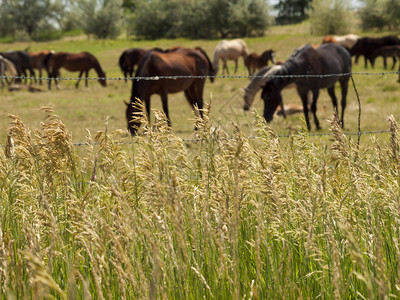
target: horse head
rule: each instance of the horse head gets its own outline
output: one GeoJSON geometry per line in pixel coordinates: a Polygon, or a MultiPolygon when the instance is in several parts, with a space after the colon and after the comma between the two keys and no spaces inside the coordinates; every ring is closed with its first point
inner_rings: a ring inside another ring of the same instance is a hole
{"type": "Polygon", "coordinates": [[[278,106],[278,105],[282,105],[283,101],[282,102],[281,90],[276,84],[276,79],[273,79],[268,81],[263,90],[261,96],[264,102],[264,117],[265,119],[268,123],[272,121],[273,119],[274,114],[278,106]]]}
{"type": "Polygon", "coordinates": [[[99,72],[98,76],[99,74],[98,82],[99,82],[101,86],[105,87],[107,86],[106,79],[106,74],[103,72],[99,72]]]}
{"type": "Polygon", "coordinates": [[[251,90],[247,87],[243,89],[244,93],[244,105],[243,109],[246,111],[248,111],[252,105],[252,104],[254,100],[254,94],[249,91],[251,90]]]}

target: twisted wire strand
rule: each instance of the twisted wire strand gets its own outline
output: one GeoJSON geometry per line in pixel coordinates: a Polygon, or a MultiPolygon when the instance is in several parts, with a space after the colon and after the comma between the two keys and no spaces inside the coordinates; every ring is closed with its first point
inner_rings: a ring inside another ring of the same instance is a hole
{"type": "Polygon", "coordinates": [[[311,74],[287,75],[269,75],[265,76],[249,75],[206,75],[202,76],[186,75],[157,76],[141,77],[142,76],[134,77],[87,77],[89,78],[81,77],[70,77],[66,78],[62,77],[58,78],[38,77],[12,76],[0,76],[0,79],[21,79],[42,80],[46,81],[55,80],[65,81],[72,80],[80,80],[84,79],[91,80],[114,80],[118,81],[127,80],[152,80],[169,79],[173,80],[180,79],[197,79],[220,78],[224,79],[229,78],[234,78],[238,79],[243,78],[253,79],[258,78],[321,78],[332,77],[361,76],[372,76],[393,75],[400,74],[400,69],[399,71],[381,72],[356,72],[333,74],[325,74],[321,75],[311,74]]]}

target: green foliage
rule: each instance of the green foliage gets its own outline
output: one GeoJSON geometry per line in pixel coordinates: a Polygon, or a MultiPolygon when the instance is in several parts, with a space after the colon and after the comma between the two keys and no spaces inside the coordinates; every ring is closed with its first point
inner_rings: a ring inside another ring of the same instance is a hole
{"type": "Polygon", "coordinates": [[[140,37],[145,37],[151,39],[155,39],[164,37],[169,38],[176,37],[175,34],[176,25],[180,14],[179,10],[184,8],[178,5],[178,1],[173,1],[153,0],[142,2],[141,4],[135,11],[135,15],[132,21],[132,26],[133,24],[135,34],[140,37]]]}
{"type": "Polygon", "coordinates": [[[304,19],[308,17],[308,11],[311,5],[312,0],[279,0],[279,2],[273,7],[278,10],[278,15],[276,19],[277,24],[287,24],[300,22],[304,20],[304,19]]]}
{"type": "Polygon", "coordinates": [[[362,22],[362,26],[363,30],[366,30],[376,28],[382,30],[386,27],[393,29],[398,27],[400,23],[400,0],[365,0],[365,6],[360,12],[360,17],[362,22]]]}
{"type": "Polygon", "coordinates": [[[74,4],[78,11],[78,20],[85,33],[89,35],[93,35],[97,38],[101,39],[110,38],[114,38],[118,36],[121,30],[123,18],[122,0],[75,0],[74,4]]]}
{"type": "Polygon", "coordinates": [[[344,0],[312,0],[312,8],[310,16],[311,25],[311,29],[312,33],[317,35],[340,34],[345,34],[352,31],[351,30],[354,25],[354,21],[355,17],[348,7],[348,1],[344,0]]]}
{"type": "MultiPolygon", "coordinates": [[[[4,0],[0,7],[0,34],[3,36],[8,35],[15,36],[18,31],[23,31],[28,35],[30,39],[36,40],[40,36],[43,31],[50,32],[54,29],[60,16],[62,16],[64,8],[64,4],[60,1],[42,0],[4,0]]],[[[16,39],[21,39],[17,37],[16,39]]]]}
{"type": "Polygon", "coordinates": [[[138,36],[153,39],[165,37],[168,38],[178,37],[203,38],[210,38],[219,36],[224,38],[230,36],[258,36],[263,35],[265,30],[269,24],[269,19],[267,5],[263,0],[239,0],[235,1],[221,0],[201,0],[197,1],[185,0],[171,0],[167,1],[159,0],[137,2],[130,23],[134,28],[133,32],[138,36]]]}

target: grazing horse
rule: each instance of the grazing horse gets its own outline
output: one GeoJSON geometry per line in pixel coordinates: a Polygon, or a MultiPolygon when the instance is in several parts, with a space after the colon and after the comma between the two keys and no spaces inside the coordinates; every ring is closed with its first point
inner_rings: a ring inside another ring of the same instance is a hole
{"type": "Polygon", "coordinates": [[[34,69],[37,69],[39,72],[39,84],[42,84],[42,71],[43,67],[42,62],[47,55],[51,53],[54,53],[54,51],[46,50],[41,50],[43,51],[32,52],[28,52],[28,54],[30,58],[31,67],[34,69]]]}
{"type": "MultiPolygon", "coordinates": [[[[30,77],[35,77],[35,72],[33,71],[28,53],[25,51],[9,51],[7,52],[0,52],[0,55],[7,59],[13,63],[17,72],[17,76],[21,76],[28,77],[27,70],[30,72],[30,77]]],[[[25,82],[27,82],[27,78],[25,78],[25,82]]]]}
{"type": "Polygon", "coordinates": [[[380,56],[384,58],[384,66],[385,70],[387,68],[386,59],[388,57],[392,57],[393,61],[392,70],[394,69],[397,59],[395,58],[400,58],[400,45],[395,45],[393,46],[387,46],[381,47],[374,51],[371,56],[371,63],[373,66],[376,59],[376,58],[380,56]]]}
{"type": "MultiPolygon", "coordinates": [[[[3,80],[6,75],[6,71],[10,74],[8,75],[14,77],[18,75],[17,71],[13,63],[9,60],[0,55],[0,65],[1,87],[3,90],[4,86],[4,82],[3,80]]],[[[13,81],[13,79],[12,79],[10,83],[14,82],[13,81]]]]}
{"type": "Polygon", "coordinates": [[[235,73],[237,72],[238,64],[238,59],[242,56],[244,60],[249,55],[249,51],[247,45],[243,40],[239,39],[235,39],[230,41],[226,40],[221,40],[217,45],[214,54],[214,68],[217,74],[219,67],[219,60],[221,59],[223,62],[223,75],[226,70],[229,75],[229,71],[227,65],[227,60],[235,60],[235,73]]]}
{"type": "MultiPolygon", "coordinates": [[[[334,109],[337,110],[337,99],[335,95],[334,88],[336,82],[340,81],[342,98],[341,103],[342,108],[341,115],[341,123],[343,128],[344,122],[343,122],[347,93],[348,89],[349,75],[341,76],[312,77],[292,76],[289,75],[314,75],[349,74],[351,71],[351,57],[347,50],[339,45],[330,43],[321,45],[317,50],[308,45],[295,51],[292,55],[283,65],[275,66],[268,71],[264,76],[268,78],[263,89],[262,98],[264,101],[264,117],[268,123],[272,120],[278,105],[283,106],[283,102],[281,94],[282,89],[291,83],[295,83],[297,87],[297,91],[302,101],[304,114],[308,130],[311,128],[308,113],[308,92],[311,91],[313,95],[310,109],[312,111],[316,128],[320,129],[319,121],[316,114],[317,108],[317,102],[320,88],[328,88],[328,93],[331,98],[334,109]]],[[[249,105],[245,103],[244,109],[248,109],[249,105]]]]}
{"type": "MultiPolygon", "coordinates": [[[[400,39],[396,36],[383,36],[385,37],[376,38],[364,37],[359,39],[356,43],[350,50],[351,57],[352,56],[356,55],[355,63],[357,63],[360,55],[364,56],[365,68],[367,68],[367,61],[370,61],[372,67],[374,66],[372,59],[373,53],[379,48],[386,46],[400,45],[400,39]]],[[[386,66],[386,59],[383,60],[386,66]]]]}
{"type": "Polygon", "coordinates": [[[59,73],[60,68],[63,68],[71,72],[80,72],[78,80],[76,84],[76,88],[78,88],[79,83],[84,72],[86,77],[85,86],[88,87],[88,76],[89,72],[93,67],[99,77],[98,81],[104,88],[106,85],[106,75],[102,69],[97,59],[91,54],[87,52],[74,53],[62,52],[57,52],[55,53],[49,53],[43,61],[43,65],[46,69],[49,75],[49,79],[48,88],[51,89],[51,78],[53,78],[57,89],[59,89],[57,79],[56,77],[59,73]]]}
{"type": "Polygon", "coordinates": [[[245,65],[249,71],[249,75],[253,75],[257,69],[261,69],[263,67],[268,66],[268,62],[270,61],[274,64],[274,51],[272,50],[266,50],[260,55],[253,53],[249,54],[245,59],[245,65]]]}
{"type": "Polygon", "coordinates": [[[348,50],[350,50],[356,43],[359,38],[360,40],[360,36],[353,34],[347,34],[349,35],[339,36],[325,36],[323,39],[322,43],[336,43],[344,47],[348,50]]]}
{"type": "Polygon", "coordinates": [[[159,48],[154,48],[150,50],[139,48],[132,48],[124,51],[119,58],[119,65],[121,70],[124,75],[125,79],[125,82],[127,82],[127,76],[132,77],[135,69],[135,65],[138,65],[142,58],[146,56],[149,52],[150,51],[156,51],[163,52],[163,50],[159,48]]]}
{"type": "MultiPolygon", "coordinates": [[[[128,128],[133,136],[140,125],[137,121],[133,121],[133,114],[138,113],[139,109],[136,105],[139,99],[145,103],[147,114],[150,117],[150,96],[158,93],[161,97],[163,109],[169,122],[168,99],[168,93],[176,93],[184,91],[186,99],[193,107],[197,106],[200,110],[200,115],[203,107],[203,92],[206,76],[213,76],[215,72],[212,64],[206,53],[200,48],[189,49],[187,48],[180,48],[172,52],[162,53],[155,51],[151,51],[141,61],[136,72],[135,77],[172,76],[188,76],[188,78],[182,78],[172,79],[160,78],[157,80],[137,80],[133,81],[130,103],[127,105],[126,116],[128,123],[128,128]],[[203,77],[191,78],[189,76],[205,76],[203,77]]],[[[213,82],[213,78],[209,79],[213,82]]]]}
{"type": "MultiPolygon", "coordinates": [[[[269,79],[268,74],[272,69],[276,69],[277,64],[274,66],[269,66],[261,68],[254,76],[254,77],[247,87],[243,89],[244,93],[244,110],[249,110],[249,109],[252,105],[254,101],[255,95],[261,90],[262,90],[266,83],[269,79]]],[[[285,118],[286,117],[285,113],[285,109],[281,107],[282,114],[285,118]]],[[[285,89],[294,87],[296,85],[292,84],[294,85],[289,85],[284,88],[285,89]]],[[[280,62],[279,65],[285,64],[284,63],[284,62],[280,62]]]]}

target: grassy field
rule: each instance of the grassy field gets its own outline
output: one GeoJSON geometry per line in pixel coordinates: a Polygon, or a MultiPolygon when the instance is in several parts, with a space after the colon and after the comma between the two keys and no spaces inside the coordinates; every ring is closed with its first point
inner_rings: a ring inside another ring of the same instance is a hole
{"type": "MultiPolygon", "coordinates": [[[[98,130],[102,130],[107,119],[109,130],[126,128],[125,107],[123,100],[129,100],[131,84],[116,80],[110,80],[107,87],[103,88],[95,81],[90,81],[88,89],[81,83],[79,89],[74,88],[75,81],[62,81],[60,90],[47,90],[46,86],[42,86],[43,92],[39,93],[0,91],[1,100],[0,114],[5,116],[9,113],[19,115],[26,125],[33,130],[39,126],[43,116],[38,109],[42,106],[52,106],[61,117],[72,133],[74,142],[78,143],[84,140],[88,128],[94,135],[98,130]]],[[[127,48],[136,47],[150,48],[155,47],[167,48],[179,45],[188,47],[199,46],[203,47],[211,58],[218,40],[186,40],[182,39],[172,40],[142,41],[126,40],[107,41],[89,40],[82,37],[46,43],[26,43],[0,44],[0,51],[24,49],[28,47],[32,51],[47,49],[71,51],[88,51],[94,54],[99,60],[108,77],[123,77],[117,64],[120,53],[127,48]]],[[[396,117],[400,117],[399,108],[397,104],[399,86],[396,75],[370,76],[356,75],[354,77],[362,104],[362,129],[366,131],[387,129],[385,117],[392,114],[396,117]]],[[[207,81],[205,88],[205,102],[212,102],[212,119],[230,132],[233,127],[231,122],[235,122],[244,132],[251,135],[254,129],[250,113],[243,111],[242,89],[248,85],[249,78],[230,78],[228,79],[218,79],[213,83],[207,81]]],[[[295,48],[307,43],[314,44],[320,43],[322,37],[309,35],[309,24],[305,23],[298,26],[273,27],[265,37],[245,39],[251,51],[259,53],[266,49],[274,48],[276,60],[286,60],[295,48]]],[[[185,99],[183,93],[170,95],[169,99],[170,112],[174,130],[183,138],[193,138],[193,126],[189,120],[193,115],[192,109],[185,99]]],[[[358,105],[353,87],[350,85],[347,108],[345,116],[346,130],[352,132],[357,131],[358,115],[358,105]]],[[[276,118],[271,125],[280,134],[287,134],[301,124],[301,115],[294,115],[285,120],[276,118]]],[[[322,122],[323,132],[327,129],[326,120],[331,117],[332,107],[327,91],[321,91],[318,107],[318,114],[322,122]]],[[[294,89],[283,92],[285,104],[289,103],[302,104],[294,89]]],[[[362,64],[354,66],[353,71],[358,72],[370,71],[377,72],[384,71],[382,61],[378,59],[374,70],[365,70],[362,64]]],[[[9,120],[2,117],[0,125],[0,144],[4,144],[9,120]]],[[[158,95],[153,95],[152,108],[161,108],[161,102],[158,95]]],[[[258,94],[255,103],[255,108],[262,113],[263,104],[258,94]]],[[[242,60],[240,60],[238,75],[246,75],[242,60]]],[[[62,72],[63,77],[78,77],[77,73],[62,72]]],[[[233,61],[228,65],[233,72],[233,61]]],[[[96,77],[93,70],[90,75],[96,77]]],[[[340,92],[338,87],[338,97],[340,92]]]]}
{"type": "MultiPolygon", "coordinates": [[[[274,120],[268,127],[257,112],[262,110],[261,100],[256,103],[256,111],[244,113],[239,89],[248,83],[248,79],[220,79],[206,85],[208,97],[213,102],[203,119],[191,120],[196,116],[180,94],[171,96],[170,107],[173,128],[168,127],[155,98],[152,126],[145,125],[141,134],[133,139],[127,134],[123,100],[129,98],[130,84],[113,80],[106,89],[94,82],[75,90],[73,82],[63,82],[62,89],[34,94],[2,91],[1,142],[6,146],[0,148],[0,299],[201,299],[390,299],[400,297],[400,156],[400,140],[397,102],[399,86],[394,75],[376,76],[354,76],[362,103],[362,130],[390,130],[389,134],[362,137],[360,145],[343,133],[357,131],[358,108],[354,90],[350,91],[345,132],[332,116],[332,109],[325,91],[321,93],[319,114],[323,132],[332,132],[328,138],[311,137],[302,124],[300,115],[274,120]],[[277,135],[294,131],[290,138],[282,139],[277,135]],[[181,138],[195,138],[197,143],[187,143],[181,138]],[[89,145],[79,148],[75,144],[87,141],[89,145]],[[192,132],[194,121],[198,123],[198,131],[192,132]],[[10,119],[4,116],[9,113],[15,114],[10,119]]],[[[123,49],[135,46],[168,48],[176,45],[203,46],[210,55],[218,41],[165,40],[148,42],[66,40],[44,44],[32,44],[30,49],[87,50],[97,55],[109,76],[121,76],[116,61],[123,49]]],[[[273,28],[266,38],[246,39],[252,50],[259,52],[266,48],[275,48],[278,59],[285,59],[296,47],[307,42],[317,43],[322,37],[311,37],[305,25],[273,28]]],[[[300,103],[295,91],[285,91],[285,103],[300,103]]],[[[28,44],[3,44],[1,50],[26,48],[28,44]]],[[[246,74],[242,66],[239,74],[246,74]]],[[[379,62],[376,71],[382,71],[379,62]]],[[[364,71],[360,65],[355,70],[364,71]]]]}

